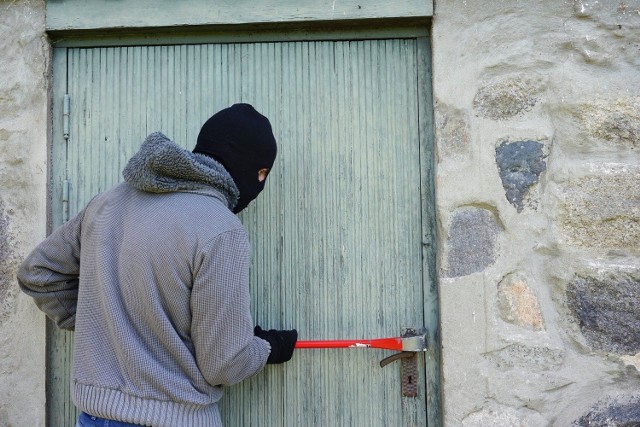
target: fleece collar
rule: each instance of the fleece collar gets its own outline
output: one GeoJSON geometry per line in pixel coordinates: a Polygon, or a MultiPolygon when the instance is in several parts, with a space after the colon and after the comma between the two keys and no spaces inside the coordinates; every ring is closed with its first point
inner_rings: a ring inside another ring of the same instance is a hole
{"type": "Polygon", "coordinates": [[[126,182],[135,188],[145,192],[160,193],[181,191],[207,192],[213,189],[222,194],[226,199],[230,209],[234,208],[238,200],[239,192],[232,178],[222,165],[206,155],[189,152],[176,144],[160,132],[156,132],[149,135],[142,144],[139,151],[131,158],[123,171],[123,175],[126,182]]]}

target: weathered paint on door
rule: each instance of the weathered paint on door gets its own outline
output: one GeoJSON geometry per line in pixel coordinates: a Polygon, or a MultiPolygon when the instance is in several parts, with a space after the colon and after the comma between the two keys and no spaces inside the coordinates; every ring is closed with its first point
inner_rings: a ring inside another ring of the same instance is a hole
{"type": "MultiPolygon", "coordinates": [[[[121,170],[147,134],[158,129],[186,148],[192,148],[201,124],[214,112],[236,102],[249,102],[271,119],[279,147],[278,158],[262,196],[241,215],[252,242],[251,290],[254,319],[265,328],[297,328],[301,339],[371,338],[398,335],[404,327],[429,326],[433,338],[435,326],[430,265],[431,225],[429,119],[431,103],[426,86],[427,40],[414,39],[185,45],[55,49],[54,116],[61,111],[64,92],[70,95],[69,140],[65,145],[59,123],[54,123],[53,171],[54,227],[63,221],[56,208],[65,178],[69,183],[69,212],[75,214],[97,193],[121,181],[121,170]]],[[[391,353],[382,349],[298,350],[291,362],[282,366],[268,366],[264,372],[228,390],[220,405],[226,426],[410,426],[427,424],[427,383],[434,394],[436,366],[425,369],[425,356],[419,358],[419,398],[401,397],[399,362],[380,369],[378,362],[391,353]]],[[[50,334],[50,426],[71,426],[76,412],[68,400],[68,381],[72,336],[51,329],[50,334]]]]}

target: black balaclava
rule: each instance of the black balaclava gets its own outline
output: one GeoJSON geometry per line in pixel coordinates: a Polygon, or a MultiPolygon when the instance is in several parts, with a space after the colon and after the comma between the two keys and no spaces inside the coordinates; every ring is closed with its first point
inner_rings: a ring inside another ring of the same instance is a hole
{"type": "Polygon", "coordinates": [[[239,190],[239,200],[232,212],[237,213],[244,209],[263,190],[266,180],[259,182],[258,177],[258,171],[265,168],[271,169],[276,158],[277,148],[276,141],[269,120],[258,112],[250,104],[236,104],[215,114],[205,122],[201,129],[193,152],[209,155],[222,164],[231,176],[239,190]]]}

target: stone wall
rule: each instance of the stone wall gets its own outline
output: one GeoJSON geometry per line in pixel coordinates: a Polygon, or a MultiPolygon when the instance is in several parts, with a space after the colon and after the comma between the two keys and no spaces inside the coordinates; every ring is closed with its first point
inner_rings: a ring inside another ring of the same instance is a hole
{"type": "Polygon", "coordinates": [[[0,390],[0,427],[45,426],[45,328],[44,317],[37,309],[31,300],[19,292],[14,278],[20,261],[36,243],[44,238],[46,230],[46,184],[47,156],[49,44],[44,32],[45,1],[21,1],[0,1],[0,133],[0,390]]]}
{"type": "Polygon", "coordinates": [[[640,423],[640,117],[640,1],[500,1],[436,0],[433,34],[433,71],[437,153],[436,166],[443,360],[444,424],[454,426],[619,426],[640,423]]]}
{"type": "MultiPolygon", "coordinates": [[[[437,0],[433,25],[433,73],[437,154],[436,168],[445,426],[619,426],[640,423],[640,214],[640,0],[616,1],[551,0],[534,2],[510,0],[437,0]]],[[[44,426],[44,370],[45,364],[44,319],[31,302],[18,293],[14,277],[19,260],[45,236],[49,66],[50,50],[44,31],[44,0],[0,1],[0,183],[0,426],[44,426]]]]}

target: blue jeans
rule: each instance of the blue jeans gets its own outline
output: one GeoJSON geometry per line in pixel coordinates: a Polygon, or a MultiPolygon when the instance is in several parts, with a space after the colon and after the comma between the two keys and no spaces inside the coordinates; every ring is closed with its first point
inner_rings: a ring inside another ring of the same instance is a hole
{"type": "Polygon", "coordinates": [[[89,415],[83,412],[80,413],[76,426],[77,427],[143,427],[142,425],[136,424],[105,419],[89,415]]]}

